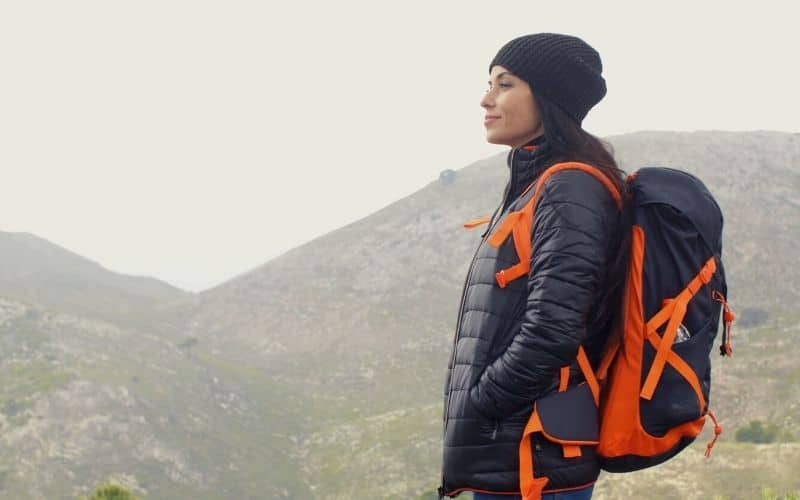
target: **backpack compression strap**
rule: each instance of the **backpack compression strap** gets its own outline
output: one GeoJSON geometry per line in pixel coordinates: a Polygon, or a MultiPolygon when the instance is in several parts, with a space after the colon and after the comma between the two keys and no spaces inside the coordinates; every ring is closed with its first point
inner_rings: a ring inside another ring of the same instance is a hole
{"type": "Polygon", "coordinates": [[[671,348],[675,339],[678,328],[684,318],[689,302],[703,285],[709,283],[717,267],[715,259],[712,255],[706,262],[700,271],[688,285],[674,299],[667,301],[660,311],[648,321],[646,327],[648,339],[656,350],[656,354],[639,396],[647,400],[651,399],[667,361],[685,378],[697,394],[701,409],[705,407],[705,401],[696,374],[686,363],[673,353],[671,348]],[[666,323],[666,327],[663,336],[659,336],[656,330],[666,323]]]}

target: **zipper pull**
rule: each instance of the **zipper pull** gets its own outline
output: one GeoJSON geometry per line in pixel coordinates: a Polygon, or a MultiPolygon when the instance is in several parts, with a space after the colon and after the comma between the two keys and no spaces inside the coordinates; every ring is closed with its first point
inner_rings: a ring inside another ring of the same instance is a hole
{"type": "Polygon", "coordinates": [[[498,420],[494,420],[494,428],[491,437],[492,440],[496,440],[497,433],[499,428],[499,422],[498,420]]]}

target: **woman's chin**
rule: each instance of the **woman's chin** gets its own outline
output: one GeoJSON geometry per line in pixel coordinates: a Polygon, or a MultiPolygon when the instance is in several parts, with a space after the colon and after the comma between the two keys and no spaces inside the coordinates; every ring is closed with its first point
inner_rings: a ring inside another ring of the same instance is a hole
{"type": "Polygon", "coordinates": [[[498,137],[497,134],[493,134],[491,131],[487,131],[486,136],[486,142],[490,144],[503,145],[508,145],[506,141],[501,137],[498,137]]]}

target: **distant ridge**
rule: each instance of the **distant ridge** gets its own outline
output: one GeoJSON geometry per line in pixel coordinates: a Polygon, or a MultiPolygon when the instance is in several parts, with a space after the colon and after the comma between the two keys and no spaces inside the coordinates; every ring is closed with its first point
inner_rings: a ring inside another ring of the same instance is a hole
{"type": "Polygon", "coordinates": [[[54,310],[88,317],[120,322],[139,322],[147,312],[166,302],[185,297],[191,294],[154,278],[123,275],[108,270],[96,263],[33,234],[17,232],[0,232],[0,292],[0,296],[43,306],[54,310]]]}

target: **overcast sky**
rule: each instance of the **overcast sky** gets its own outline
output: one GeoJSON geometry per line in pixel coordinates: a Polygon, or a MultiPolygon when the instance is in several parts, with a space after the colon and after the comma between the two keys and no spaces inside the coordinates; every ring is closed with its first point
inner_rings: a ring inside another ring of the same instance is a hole
{"type": "Polygon", "coordinates": [[[479,100],[486,87],[488,63],[502,44],[516,36],[545,30],[579,35],[600,51],[609,91],[605,99],[590,112],[583,126],[599,137],[641,130],[757,130],[800,131],[798,50],[800,43],[798,2],[602,2],[326,1],[312,2],[172,1],[74,1],[5,1],[0,4],[0,230],[32,232],[121,273],[154,276],[188,290],[202,290],[255,267],[289,249],[367,215],[435,180],[443,168],[458,168],[504,149],[485,144],[479,100]]]}

